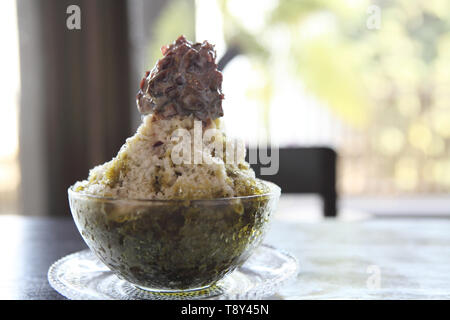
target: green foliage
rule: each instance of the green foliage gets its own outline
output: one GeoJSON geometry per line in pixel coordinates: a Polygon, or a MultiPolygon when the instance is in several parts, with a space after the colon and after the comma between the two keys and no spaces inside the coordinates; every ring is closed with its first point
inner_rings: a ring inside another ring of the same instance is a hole
{"type": "Polygon", "coordinates": [[[309,41],[308,46],[296,49],[302,52],[297,52],[296,56],[300,58],[296,70],[306,85],[309,91],[313,92],[320,98],[339,116],[347,122],[352,125],[360,127],[367,124],[369,107],[367,97],[364,93],[363,87],[354,63],[355,59],[354,54],[346,45],[338,42],[332,41],[327,37],[318,38],[313,41],[309,41]]]}
{"type": "MultiPolygon", "coordinates": [[[[259,30],[247,30],[240,19],[236,18],[228,9],[227,0],[218,0],[224,16],[225,36],[228,43],[237,43],[256,64],[264,66],[266,75],[271,78],[273,69],[277,67],[276,50],[289,50],[289,62],[293,73],[308,89],[328,106],[344,122],[355,127],[367,127],[370,121],[378,122],[384,113],[373,112],[378,108],[380,99],[386,99],[389,90],[397,91],[394,98],[403,99],[402,94],[412,94],[423,95],[429,81],[431,71],[439,72],[436,66],[443,64],[442,47],[449,37],[450,4],[446,0],[414,1],[364,1],[354,2],[342,0],[279,0],[274,8],[267,13],[264,27],[259,30]],[[374,3],[381,8],[382,25],[380,30],[371,30],[366,27],[368,15],[367,8],[374,3]],[[278,28],[285,28],[289,34],[289,40],[280,47],[271,44],[270,34],[278,28]]],[[[268,92],[275,92],[268,88],[272,80],[267,79],[268,92]]],[[[264,105],[269,106],[266,100],[264,105]]]]}
{"type": "MultiPolygon", "coordinates": [[[[369,99],[365,92],[358,74],[360,70],[353,52],[354,40],[359,36],[349,24],[362,23],[355,18],[357,9],[345,8],[345,1],[308,0],[303,1],[289,0],[280,0],[275,8],[267,13],[266,23],[263,29],[256,32],[247,30],[237,18],[227,9],[227,0],[220,0],[225,22],[225,36],[228,43],[237,43],[252,59],[256,64],[265,66],[266,84],[264,90],[265,94],[260,96],[262,104],[267,109],[273,92],[273,68],[277,68],[276,50],[290,50],[289,62],[293,75],[303,82],[309,90],[328,105],[333,112],[351,125],[358,127],[366,125],[370,108],[369,99]],[[305,37],[303,32],[304,26],[317,16],[328,12],[335,16],[333,29],[316,37],[305,37]],[[285,28],[290,35],[290,42],[283,43],[283,47],[276,47],[270,41],[270,33],[279,28],[285,28]]],[[[364,19],[367,15],[363,14],[360,20],[364,19]]],[[[263,114],[269,114],[268,110],[264,110],[263,114]]]]}

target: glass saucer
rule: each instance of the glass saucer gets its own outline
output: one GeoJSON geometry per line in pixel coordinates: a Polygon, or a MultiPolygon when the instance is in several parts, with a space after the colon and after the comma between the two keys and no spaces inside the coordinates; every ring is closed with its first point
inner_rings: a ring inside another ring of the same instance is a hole
{"type": "Polygon", "coordinates": [[[96,257],[90,250],[85,250],[68,255],[55,262],[48,270],[48,279],[51,286],[62,295],[70,299],[134,300],[189,299],[259,299],[272,295],[288,280],[297,274],[298,266],[296,258],[289,254],[268,245],[261,245],[243,266],[239,268],[209,288],[202,290],[178,293],[172,293],[152,292],[140,289],[128,282],[120,279],[101,262],[96,257]]]}

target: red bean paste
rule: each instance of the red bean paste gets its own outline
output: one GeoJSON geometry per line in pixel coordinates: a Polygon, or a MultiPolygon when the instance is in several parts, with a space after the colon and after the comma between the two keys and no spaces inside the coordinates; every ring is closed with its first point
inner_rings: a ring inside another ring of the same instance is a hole
{"type": "Polygon", "coordinates": [[[180,36],[176,41],[169,46],[163,46],[161,49],[163,56],[151,71],[147,71],[140,84],[140,89],[136,98],[137,106],[141,114],[147,114],[152,113],[163,118],[168,118],[177,114],[187,116],[193,114],[199,119],[205,121],[223,116],[222,101],[224,97],[222,90],[222,73],[217,69],[216,58],[216,53],[213,45],[206,41],[199,43],[193,43],[187,40],[184,36],[180,36]]]}

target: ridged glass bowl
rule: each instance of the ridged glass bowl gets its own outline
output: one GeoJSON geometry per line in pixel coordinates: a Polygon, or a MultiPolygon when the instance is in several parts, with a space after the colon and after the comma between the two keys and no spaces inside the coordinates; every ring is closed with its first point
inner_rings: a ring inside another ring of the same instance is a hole
{"type": "Polygon", "coordinates": [[[206,289],[243,264],[261,243],[268,227],[270,219],[276,208],[280,194],[280,188],[269,182],[264,182],[270,191],[261,195],[205,200],[136,200],[104,198],[81,193],[69,188],[68,192],[71,211],[78,230],[93,253],[112,271],[120,278],[144,290],[173,293],[206,289]]]}

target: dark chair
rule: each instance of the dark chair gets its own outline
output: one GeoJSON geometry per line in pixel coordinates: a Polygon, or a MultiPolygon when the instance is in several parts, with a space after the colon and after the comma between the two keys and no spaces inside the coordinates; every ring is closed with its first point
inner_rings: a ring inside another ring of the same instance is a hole
{"type": "MultiPolygon", "coordinates": [[[[323,211],[325,217],[336,217],[337,213],[336,204],[337,197],[336,186],[336,166],[337,154],[333,149],[324,147],[301,147],[297,148],[279,148],[279,171],[274,175],[261,175],[261,168],[270,166],[261,164],[259,159],[257,164],[250,163],[255,172],[258,177],[276,183],[281,187],[283,193],[315,193],[320,195],[323,200],[323,211]]],[[[249,152],[247,152],[247,161],[249,158],[249,152]]]]}

